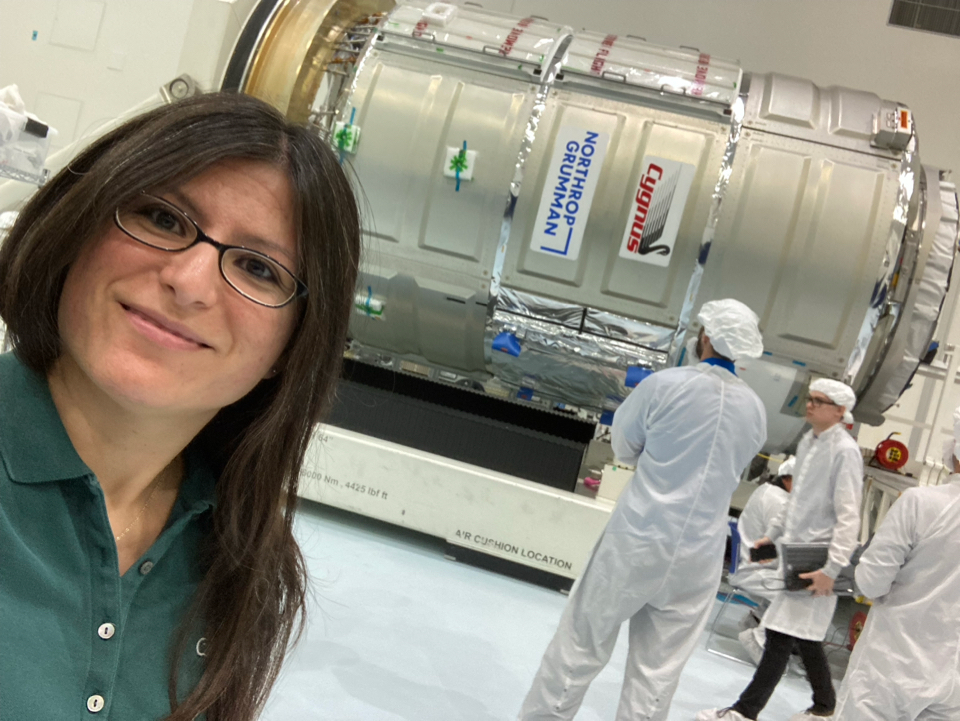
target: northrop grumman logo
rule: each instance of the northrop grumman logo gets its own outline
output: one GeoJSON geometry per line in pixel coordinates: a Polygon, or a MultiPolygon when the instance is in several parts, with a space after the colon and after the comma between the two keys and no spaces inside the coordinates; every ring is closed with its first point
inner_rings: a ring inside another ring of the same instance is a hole
{"type": "Polygon", "coordinates": [[[663,266],[668,266],[674,248],[681,218],[695,170],[693,165],[647,155],[643,162],[641,175],[632,206],[632,211],[627,223],[619,255],[626,258],[663,266]]]}

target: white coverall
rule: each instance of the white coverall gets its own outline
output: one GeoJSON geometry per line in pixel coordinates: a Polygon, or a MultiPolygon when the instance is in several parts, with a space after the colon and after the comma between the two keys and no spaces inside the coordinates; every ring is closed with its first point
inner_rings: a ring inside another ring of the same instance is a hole
{"type": "MultiPolygon", "coordinates": [[[[774,523],[768,538],[783,543],[829,543],[828,562],[822,571],[834,579],[847,564],[858,544],[862,492],[863,464],[859,446],[839,422],[816,437],[810,429],[798,444],[792,491],[785,509],[774,523]]],[[[763,616],[761,626],[801,639],[824,641],[838,601],[835,595],[814,597],[808,590],[782,593],[775,598],[763,616]]]]}
{"type": "Polygon", "coordinates": [[[957,669],[960,651],[960,500],[960,475],[952,475],[947,485],[909,489],[895,502],[856,568],[856,584],[865,595],[874,600],[865,628],[852,653],[834,715],[835,721],[957,721],[960,717],[960,673],[957,669]]]}
{"type": "Polygon", "coordinates": [[[784,509],[789,499],[789,492],[771,483],[764,483],[752,493],[738,520],[738,530],[741,540],[737,572],[728,578],[730,584],[754,596],[771,600],[777,596],[780,591],[771,589],[783,588],[782,577],[776,562],[763,564],[750,561],[750,551],[756,541],[768,535],[770,527],[784,509]]]}
{"type": "Polygon", "coordinates": [[[707,621],[720,582],[730,498],[744,469],[766,440],[766,416],[761,400],[744,382],[727,370],[704,362],[695,366],[665,369],[643,380],[616,412],[612,430],[613,449],[618,459],[637,466],[572,593],[518,718],[524,721],[573,719],[591,682],[610,659],[621,624],[629,620],[629,653],[617,721],[665,720],[681,672],[707,621]]]}

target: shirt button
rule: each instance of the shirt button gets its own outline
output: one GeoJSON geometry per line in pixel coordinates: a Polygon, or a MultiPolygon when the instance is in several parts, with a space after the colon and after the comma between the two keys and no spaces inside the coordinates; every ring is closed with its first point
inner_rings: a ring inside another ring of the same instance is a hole
{"type": "Polygon", "coordinates": [[[115,633],[115,628],[114,624],[110,623],[103,623],[98,629],[98,634],[101,639],[107,640],[113,637],[115,633]]]}
{"type": "Polygon", "coordinates": [[[154,563],[151,561],[146,561],[140,565],[139,569],[139,573],[144,576],[150,573],[154,566],[154,563]]]}
{"type": "Polygon", "coordinates": [[[98,713],[105,707],[105,699],[100,695],[92,695],[87,700],[87,709],[92,713],[98,713]]]}

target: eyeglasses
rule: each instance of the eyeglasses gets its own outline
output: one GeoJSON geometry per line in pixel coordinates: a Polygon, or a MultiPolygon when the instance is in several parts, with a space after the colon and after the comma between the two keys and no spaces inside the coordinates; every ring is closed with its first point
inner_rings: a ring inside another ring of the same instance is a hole
{"type": "Polygon", "coordinates": [[[809,397],[806,402],[810,405],[816,407],[825,406],[823,405],[837,406],[836,403],[828,399],[817,398],[813,397],[809,397]]]}
{"type": "Polygon", "coordinates": [[[196,222],[175,206],[163,199],[146,193],[142,194],[126,205],[116,209],[114,219],[118,228],[131,238],[147,246],[167,252],[182,252],[202,242],[208,243],[218,249],[220,272],[225,281],[236,291],[253,302],[270,308],[279,308],[308,293],[307,286],[289,270],[267,254],[239,246],[221,244],[205,234],[196,222]]]}

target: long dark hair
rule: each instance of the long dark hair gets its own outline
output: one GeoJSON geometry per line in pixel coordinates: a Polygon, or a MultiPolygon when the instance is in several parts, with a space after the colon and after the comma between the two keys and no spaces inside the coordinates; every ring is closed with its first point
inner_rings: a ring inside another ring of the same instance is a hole
{"type": "Polygon", "coordinates": [[[0,312],[19,358],[37,372],[46,375],[61,353],[57,310],[65,277],[84,244],[98,237],[116,209],[144,190],[173,188],[224,160],[240,159],[270,162],[286,173],[294,192],[300,275],[310,290],[299,306],[300,321],[282,357],[280,373],[231,406],[224,408],[192,442],[208,456],[218,476],[213,526],[202,554],[204,573],[193,605],[172,648],[169,721],[190,721],[205,711],[209,721],[252,721],[261,710],[290,645],[303,630],[306,578],[304,562],[292,532],[300,469],[312,429],[328,408],[340,369],[359,262],[360,222],[356,200],[333,152],[310,131],[290,124],[278,111],[249,96],[211,93],[161,107],[131,120],[95,142],[37,192],[22,211],[0,250],[0,312]],[[205,669],[199,684],[178,704],[178,664],[186,648],[188,633],[200,624],[207,639],[205,669]]]}

